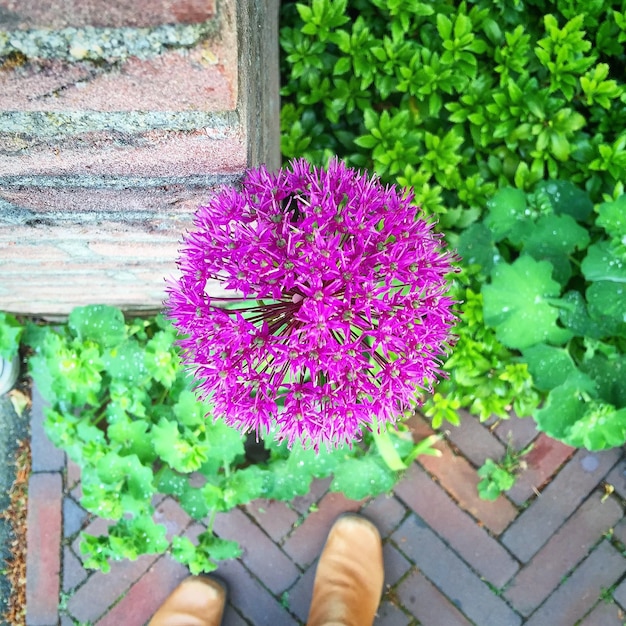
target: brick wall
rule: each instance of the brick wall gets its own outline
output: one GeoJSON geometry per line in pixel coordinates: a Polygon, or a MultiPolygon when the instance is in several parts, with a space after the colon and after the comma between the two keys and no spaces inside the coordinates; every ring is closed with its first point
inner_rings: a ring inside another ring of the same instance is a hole
{"type": "Polygon", "coordinates": [[[48,316],[65,316],[74,306],[92,303],[110,303],[131,311],[159,309],[163,296],[164,277],[175,272],[174,261],[181,233],[190,225],[190,215],[218,185],[237,181],[245,167],[263,162],[273,168],[279,165],[277,0],[50,0],[0,0],[0,310],[48,316]]]}

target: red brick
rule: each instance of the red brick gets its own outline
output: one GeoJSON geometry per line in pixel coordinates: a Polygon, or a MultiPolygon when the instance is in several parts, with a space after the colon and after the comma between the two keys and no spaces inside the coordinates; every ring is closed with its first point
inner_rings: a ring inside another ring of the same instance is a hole
{"type": "Polygon", "coordinates": [[[600,482],[619,459],[620,450],[610,450],[595,454],[580,449],[563,468],[552,482],[545,488],[540,497],[533,501],[501,538],[504,545],[523,562],[527,562],[548,540],[552,535],[577,508],[600,482]]]}
{"type": "Polygon", "coordinates": [[[391,538],[396,545],[442,593],[452,599],[457,608],[469,619],[483,626],[516,626],[521,623],[521,618],[501,599],[495,595],[488,585],[479,578],[425,523],[415,516],[410,516],[398,529],[391,538]]]}
{"type": "Polygon", "coordinates": [[[189,571],[179,563],[174,561],[168,556],[163,556],[156,561],[117,604],[97,622],[97,626],[143,626],[152,616],[165,600],[171,591],[185,578],[189,575],[189,571]]]}
{"type": "Polygon", "coordinates": [[[461,418],[459,426],[446,425],[446,436],[463,454],[471,462],[477,466],[482,466],[487,458],[498,459],[504,455],[505,447],[499,439],[492,434],[486,426],[480,423],[478,417],[462,410],[458,412],[461,418]]]}
{"type": "Polygon", "coordinates": [[[257,626],[296,626],[298,623],[278,601],[244,566],[239,560],[221,562],[216,574],[228,584],[229,598],[229,603],[247,619],[257,626]]]}
{"type": "Polygon", "coordinates": [[[593,610],[580,622],[579,626],[623,626],[626,619],[626,613],[616,604],[612,602],[608,602],[601,600],[593,610]]]}
{"type": "Polygon", "coordinates": [[[518,565],[506,550],[468,515],[458,507],[438,485],[421,469],[414,464],[407,472],[403,481],[396,486],[395,493],[433,529],[469,564],[482,576],[499,589],[518,571],[518,565]]]}
{"type": "Polygon", "coordinates": [[[548,624],[576,624],[596,603],[603,589],[611,587],[626,571],[626,559],[607,542],[603,541],[585,560],[561,586],[532,616],[526,623],[526,626],[544,626],[548,624]]]}
{"type": "Polygon", "coordinates": [[[524,449],[538,434],[534,420],[530,417],[521,418],[512,413],[509,419],[500,421],[493,431],[505,445],[510,445],[515,449],[524,449]]]}
{"type": "Polygon", "coordinates": [[[181,508],[179,504],[169,497],[163,500],[156,508],[153,518],[156,523],[163,525],[166,529],[166,536],[169,542],[175,535],[181,535],[191,522],[190,516],[181,508]]]}
{"type": "Polygon", "coordinates": [[[401,504],[399,500],[383,493],[369,502],[362,508],[361,513],[375,523],[382,537],[385,538],[395,530],[407,514],[405,507],[401,504]]]}
{"type": "Polygon", "coordinates": [[[420,624],[428,625],[463,626],[471,626],[469,622],[455,606],[420,572],[415,571],[399,586],[397,593],[403,607],[419,620],[420,624]]]}
{"type": "Polygon", "coordinates": [[[20,158],[5,158],[0,163],[0,176],[57,176],[80,175],[103,176],[186,177],[194,175],[227,174],[240,174],[246,167],[246,143],[239,129],[233,129],[229,136],[219,139],[210,138],[204,130],[182,132],[154,130],[135,137],[133,142],[125,142],[106,135],[82,136],[83,145],[72,146],[70,140],[44,141],[24,152],[20,158]]]}
{"type": "Polygon", "coordinates": [[[514,579],[504,595],[519,612],[526,616],[530,615],[550,594],[560,583],[563,577],[581,561],[585,558],[588,552],[596,543],[623,515],[622,508],[611,498],[602,504],[599,495],[594,494],[584,503],[532,559],[514,579]]]}
{"type": "Polygon", "coordinates": [[[193,23],[202,22],[215,16],[215,0],[146,0],[130,3],[124,0],[55,0],[43,3],[36,0],[0,0],[0,8],[7,12],[3,16],[9,28],[29,29],[40,28],[60,29],[68,27],[96,26],[101,27],[141,27],[156,26],[167,23],[193,23]]]}
{"type": "Polygon", "coordinates": [[[27,581],[26,594],[26,625],[31,626],[45,626],[57,622],[60,585],[62,522],[62,479],[60,473],[38,473],[31,476],[28,488],[27,539],[28,546],[26,568],[27,581]]]}
{"type": "MultiPolygon", "coordinates": [[[[507,499],[501,498],[493,502],[483,500],[479,497],[477,487],[479,480],[476,470],[464,457],[456,455],[446,441],[439,441],[435,447],[442,452],[440,457],[422,455],[418,460],[419,464],[431,473],[458,503],[461,507],[469,512],[495,534],[501,533],[517,515],[517,510],[507,499]]],[[[411,429],[415,437],[419,439],[429,435],[434,431],[418,417],[410,422],[411,429]]]]}
{"type": "Polygon", "coordinates": [[[513,487],[507,492],[507,496],[517,504],[520,505],[539,492],[544,485],[574,453],[575,449],[549,437],[542,432],[534,441],[532,450],[520,460],[527,466],[524,470],[520,472],[513,487]]]}
{"type": "Polygon", "coordinates": [[[245,506],[246,511],[250,514],[269,536],[274,542],[279,542],[292,530],[293,526],[300,516],[287,506],[287,504],[283,502],[267,500],[256,500],[245,506]]]}
{"type": "Polygon", "coordinates": [[[80,622],[96,621],[145,573],[158,557],[154,555],[143,555],[134,561],[126,560],[112,562],[110,572],[106,574],[96,572],[80,587],[76,591],[68,602],[68,611],[74,619],[80,622]],[[98,598],[98,602],[94,602],[94,598],[98,598]]]}
{"type": "Polygon", "coordinates": [[[320,553],[326,540],[327,535],[333,523],[341,513],[358,511],[362,503],[347,499],[343,494],[331,492],[323,497],[319,504],[318,510],[308,515],[303,524],[292,533],[283,544],[283,549],[299,566],[304,567],[310,564],[320,553]]]}
{"type": "Polygon", "coordinates": [[[248,569],[261,580],[274,594],[278,595],[292,585],[298,577],[300,573],[291,560],[274,544],[270,538],[239,509],[233,509],[227,513],[216,515],[213,528],[215,533],[220,537],[238,542],[243,551],[241,559],[248,569]]]}

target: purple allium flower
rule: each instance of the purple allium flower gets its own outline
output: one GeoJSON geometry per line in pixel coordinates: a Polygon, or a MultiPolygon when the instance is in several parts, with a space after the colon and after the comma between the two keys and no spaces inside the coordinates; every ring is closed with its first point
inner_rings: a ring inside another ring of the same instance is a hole
{"type": "Polygon", "coordinates": [[[290,444],[339,446],[360,439],[363,427],[376,430],[394,422],[418,403],[417,390],[430,390],[440,370],[442,356],[449,350],[454,315],[446,278],[456,257],[442,248],[441,236],[434,233],[432,224],[420,218],[409,191],[399,191],[333,160],[326,169],[311,167],[305,160],[297,160],[275,174],[262,167],[248,172],[241,189],[227,188],[216,195],[195,214],[195,231],[187,235],[178,261],[181,277],[168,285],[167,309],[184,338],[180,341],[186,365],[193,369],[199,397],[212,400],[214,416],[245,432],[271,433],[290,444]],[[214,298],[207,293],[207,281],[217,279],[234,294],[232,298],[214,298]]]}

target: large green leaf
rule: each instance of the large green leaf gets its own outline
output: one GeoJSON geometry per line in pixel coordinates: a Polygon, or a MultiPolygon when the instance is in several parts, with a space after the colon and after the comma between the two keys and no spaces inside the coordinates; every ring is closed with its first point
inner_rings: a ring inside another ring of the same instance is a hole
{"type": "Polygon", "coordinates": [[[548,391],[563,384],[568,377],[576,371],[576,367],[569,353],[566,349],[542,344],[538,344],[525,349],[523,352],[524,359],[532,376],[535,387],[542,391],[548,391]]]}
{"type": "Polygon", "coordinates": [[[598,217],[595,224],[603,227],[612,237],[621,239],[626,233],[626,195],[623,195],[615,201],[602,203],[598,208],[598,217]]]}
{"type": "Polygon", "coordinates": [[[360,458],[348,458],[335,469],[334,477],[330,490],[343,492],[349,499],[359,500],[375,494],[380,494],[390,491],[397,481],[397,473],[389,469],[382,459],[370,455],[360,458]]]}
{"type": "Polygon", "coordinates": [[[529,230],[533,227],[529,217],[530,213],[528,209],[524,192],[518,189],[508,187],[499,190],[487,204],[489,211],[485,219],[485,224],[492,234],[494,241],[498,242],[507,237],[513,236],[516,241],[520,235],[520,230],[529,230]]]}
{"type": "Polygon", "coordinates": [[[539,343],[558,345],[565,343],[571,336],[571,331],[559,327],[556,323],[560,312],[555,305],[560,292],[560,285],[551,278],[552,267],[550,263],[543,261],[537,261],[527,255],[522,255],[512,264],[501,263],[494,268],[491,284],[482,287],[484,320],[487,325],[495,328],[498,339],[506,346],[517,349],[524,349],[539,343]]]}
{"type": "Polygon", "coordinates": [[[70,328],[80,340],[90,339],[105,347],[117,345],[126,338],[126,327],[122,312],[117,308],[105,305],[91,305],[75,308],[70,314],[68,324],[70,328]]]}
{"type": "Polygon", "coordinates": [[[538,183],[534,190],[535,192],[540,191],[547,195],[551,203],[556,214],[565,214],[570,216],[579,221],[584,221],[593,212],[593,204],[586,192],[580,189],[569,181],[563,180],[549,180],[538,183]]]}
{"type": "Polygon", "coordinates": [[[597,319],[612,322],[611,327],[605,323],[608,332],[622,335],[626,329],[626,284],[607,281],[599,281],[591,284],[586,293],[590,314],[597,319]]]}
{"type": "Polygon", "coordinates": [[[588,248],[587,255],[583,261],[581,267],[582,273],[588,281],[611,281],[621,283],[626,283],[626,258],[618,252],[618,248],[605,241],[603,241],[592,245],[588,248]]]}
{"type": "Polygon", "coordinates": [[[481,267],[484,273],[488,275],[491,271],[495,262],[499,259],[499,253],[493,242],[491,231],[482,222],[471,226],[463,231],[458,239],[457,250],[462,259],[465,266],[477,265],[481,267]]]}
{"type": "Polygon", "coordinates": [[[561,299],[562,306],[560,310],[560,319],[564,326],[572,331],[574,335],[582,337],[586,336],[595,339],[601,339],[609,334],[612,326],[608,327],[599,320],[590,318],[587,308],[587,304],[579,291],[568,291],[561,299]]]}

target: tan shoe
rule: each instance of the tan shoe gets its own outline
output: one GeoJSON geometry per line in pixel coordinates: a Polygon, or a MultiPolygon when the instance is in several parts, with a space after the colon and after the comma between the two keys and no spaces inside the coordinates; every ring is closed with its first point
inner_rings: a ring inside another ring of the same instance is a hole
{"type": "Polygon", "coordinates": [[[384,574],[381,537],[377,529],[368,519],[358,515],[348,514],[340,516],[331,529],[317,567],[310,611],[306,626],[372,626],[382,594],[384,574]]]}
{"type": "Polygon", "coordinates": [[[225,588],[217,581],[208,577],[190,576],[181,582],[177,588],[171,593],[149,622],[149,626],[219,626],[223,615],[226,597],[225,588]]]}

